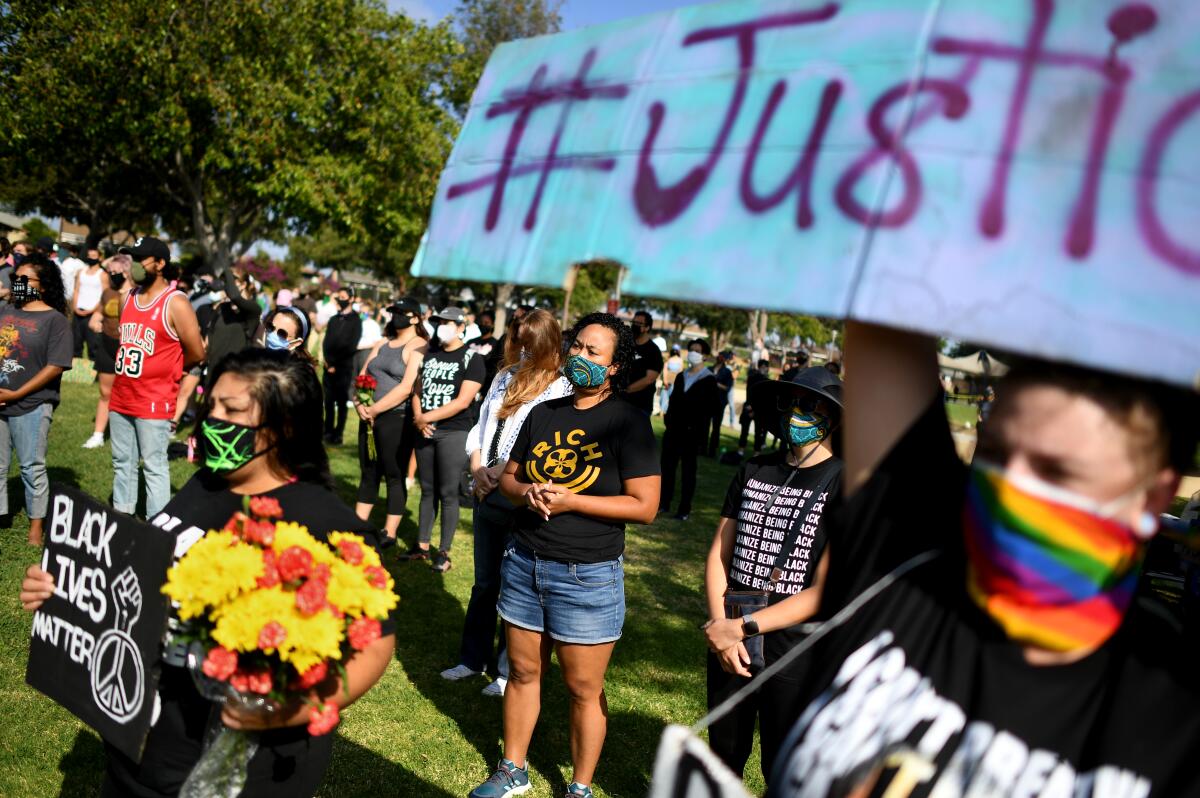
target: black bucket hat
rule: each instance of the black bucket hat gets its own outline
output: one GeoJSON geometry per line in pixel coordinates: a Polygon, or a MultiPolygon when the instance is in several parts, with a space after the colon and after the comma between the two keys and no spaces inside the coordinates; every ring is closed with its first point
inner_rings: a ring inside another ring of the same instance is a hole
{"type": "Polygon", "coordinates": [[[747,397],[754,412],[756,425],[760,423],[773,432],[778,430],[783,413],[779,408],[781,398],[805,393],[820,396],[836,407],[836,415],[832,420],[834,426],[838,426],[843,407],[842,396],[843,381],[824,367],[815,366],[801,369],[791,381],[775,380],[758,383],[747,397]]]}

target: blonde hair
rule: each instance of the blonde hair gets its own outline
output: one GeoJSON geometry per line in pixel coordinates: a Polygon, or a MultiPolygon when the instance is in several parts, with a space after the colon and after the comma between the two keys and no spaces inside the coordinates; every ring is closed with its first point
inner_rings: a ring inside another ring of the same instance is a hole
{"type": "Polygon", "coordinates": [[[504,368],[513,370],[513,374],[499,411],[499,418],[510,418],[521,406],[541,395],[560,374],[563,361],[562,332],[558,320],[548,311],[538,309],[530,312],[522,318],[518,327],[509,333],[518,339],[507,343],[504,368]],[[524,360],[518,358],[523,347],[526,353],[524,360]]]}

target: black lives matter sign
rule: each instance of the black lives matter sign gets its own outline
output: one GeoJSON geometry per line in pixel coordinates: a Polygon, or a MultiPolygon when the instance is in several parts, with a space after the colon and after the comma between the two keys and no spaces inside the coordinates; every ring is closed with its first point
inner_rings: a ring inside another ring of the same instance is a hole
{"type": "Polygon", "coordinates": [[[168,600],[160,592],[172,560],[175,538],[118,512],[73,488],[53,486],[46,543],[41,566],[55,578],[55,592],[34,615],[26,683],[64,706],[125,754],[138,761],[150,725],[158,676],[157,662],[168,615],[168,600]]]}

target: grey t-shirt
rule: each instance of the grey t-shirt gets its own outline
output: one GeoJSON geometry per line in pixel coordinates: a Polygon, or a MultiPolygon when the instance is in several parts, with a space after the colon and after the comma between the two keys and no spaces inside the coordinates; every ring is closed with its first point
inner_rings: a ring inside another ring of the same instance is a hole
{"type": "MultiPolygon", "coordinates": [[[[30,311],[18,309],[4,302],[0,307],[0,389],[18,390],[48,365],[60,366],[65,370],[71,368],[73,347],[70,326],[64,315],[54,310],[30,311]]],[[[60,397],[60,378],[55,378],[40,389],[23,398],[18,402],[0,408],[0,415],[7,417],[24,415],[46,402],[57,405],[60,397]]]]}

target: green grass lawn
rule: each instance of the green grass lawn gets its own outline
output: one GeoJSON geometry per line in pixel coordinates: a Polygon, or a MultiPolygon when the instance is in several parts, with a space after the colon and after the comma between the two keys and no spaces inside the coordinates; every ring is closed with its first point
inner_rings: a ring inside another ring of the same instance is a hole
{"type": "MultiPolygon", "coordinates": [[[[463,796],[489,773],[500,752],[500,701],[479,695],[485,680],[448,683],[437,674],[456,663],[461,629],[472,580],[471,512],[465,509],[455,542],[453,571],[439,577],[424,563],[390,565],[401,600],[396,656],[379,684],[347,712],[340,728],[333,763],[320,795],[463,796]]],[[[627,620],[608,675],[609,733],[596,779],[597,796],[638,796],[646,793],[659,734],[666,723],[691,724],[704,714],[704,644],[696,625],[706,617],[702,595],[703,561],[732,469],[701,458],[697,508],[687,523],[663,519],[648,527],[630,527],[626,557],[627,620]]],[[[20,575],[37,554],[25,542],[29,523],[22,512],[0,537],[0,797],[97,795],[104,758],[97,736],[68,713],[23,683],[31,619],[16,602],[20,575]]],[[[108,502],[112,475],[109,447],[89,451],[79,448],[91,430],[96,392],[94,386],[66,385],[51,434],[48,464],[52,480],[76,485],[108,502]]],[[[542,716],[531,749],[532,796],[561,795],[570,776],[566,694],[556,670],[545,680],[542,716]]],[[[358,478],[357,461],[350,444],[332,452],[337,492],[352,504],[358,478]]],[[[408,542],[414,540],[418,494],[411,497],[400,535],[408,542]]],[[[8,482],[11,507],[23,507],[23,492],[14,466],[8,482]]],[[[178,490],[193,470],[186,462],[172,462],[172,485],[178,490]]],[[[751,790],[762,790],[757,752],[747,768],[751,790]]],[[[354,416],[345,440],[355,441],[354,416]]]]}

